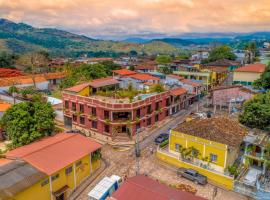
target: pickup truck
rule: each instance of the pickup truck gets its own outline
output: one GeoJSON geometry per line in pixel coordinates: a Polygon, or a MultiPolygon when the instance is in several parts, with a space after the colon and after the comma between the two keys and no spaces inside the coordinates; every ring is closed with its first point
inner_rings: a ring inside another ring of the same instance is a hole
{"type": "Polygon", "coordinates": [[[207,184],[207,177],[200,174],[196,171],[191,169],[181,168],[180,167],[177,171],[177,175],[181,177],[183,177],[192,181],[196,183],[196,184],[200,184],[203,185],[207,184]]]}

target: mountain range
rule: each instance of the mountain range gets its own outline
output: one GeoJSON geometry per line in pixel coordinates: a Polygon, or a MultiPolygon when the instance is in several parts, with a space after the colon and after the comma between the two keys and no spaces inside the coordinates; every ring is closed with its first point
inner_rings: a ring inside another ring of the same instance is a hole
{"type": "Polygon", "coordinates": [[[158,39],[156,38],[151,38],[149,34],[147,38],[133,37],[127,38],[122,41],[118,41],[95,39],[81,35],[79,35],[65,31],[52,28],[36,28],[24,23],[15,23],[6,19],[0,19],[0,51],[5,51],[17,53],[26,53],[32,51],[46,50],[53,56],[61,56],[76,57],[84,55],[101,57],[99,56],[109,56],[111,57],[128,53],[131,51],[136,51],[137,53],[150,55],[161,54],[175,54],[181,51],[180,48],[184,46],[195,45],[203,45],[215,42],[229,44],[236,43],[240,41],[259,40],[259,41],[270,40],[270,32],[240,33],[184,33],[180,35],[167,37],[158,39]]]}
{"type": "Polygon", "coordinates": [[[4,19],[0,19],[0,50],[8,51],[18,53],[25,53],[31,51],[47,50],[49,52],[54,56],[63,56],[76,57],[84,55],[93,56],[115,56],[119,54],[127,53],[131,51],[135,51],[140,53],[144,53],[149,55],[154,54],[170,54],[175,53],[179,50],[170,44],[160,41],[152,41],[145,44],[134,43],[118,41],[113,41],[97,40],[81,35],[74,34],[69,32],[50,28],[36,28],[24,23],[17,23],[4,19]]]}

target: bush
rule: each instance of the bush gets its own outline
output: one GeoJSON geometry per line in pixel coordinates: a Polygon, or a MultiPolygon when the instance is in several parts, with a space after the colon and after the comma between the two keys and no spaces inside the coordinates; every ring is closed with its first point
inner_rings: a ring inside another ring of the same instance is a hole
{"type": "Polygon", "coordinates": [[[161,148],[162,148],[168,145],[169,144],[169,140],[167,140],[163,142],[158,146],[161,148]]]}

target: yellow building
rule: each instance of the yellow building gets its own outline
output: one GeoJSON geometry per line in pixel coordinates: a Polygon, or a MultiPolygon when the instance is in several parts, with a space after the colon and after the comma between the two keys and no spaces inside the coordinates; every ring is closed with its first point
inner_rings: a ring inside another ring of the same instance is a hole
{"type": "Polygon", "coordinates": [[[238,84],[247,86],[248,85],[252,85],[252,84],[255,80],[259,79],[261,75],[265,70],[266,66],[265,64],[257,63],[256,64],[252,64],[246,65],[242,67],[238,68],[237,69],[233,71],[233,82],[234,84],[238,84]]]}
{"type": "Polygon", "coordinates": [[[181,167],[193,169],[208,177],[209,182],[211,182],[222,187],[229,189],[233,189],[233,177],[227,173],[228,166],[234,165],[233,164],[238,155],[239,147],[246,133],[245,129],[238,125],[238,123],[227,118],[209,118],[211,119],[193,120],[182,124],[170,132],[168,149],[158,149],[157,153],[157,157],[164,161],[179,167],[181,167]]]}
{"type": "Polygon", "coordinates": [[[0,171],[5,173],[0,173],[0,200],[65,200],[83,181],[99,168],[100,164],[100,151],[101,145],[94,141],[79,134],[72,134],[62,133],[41,140],[8,152],[5,159],[0,162],[0,171]]]}

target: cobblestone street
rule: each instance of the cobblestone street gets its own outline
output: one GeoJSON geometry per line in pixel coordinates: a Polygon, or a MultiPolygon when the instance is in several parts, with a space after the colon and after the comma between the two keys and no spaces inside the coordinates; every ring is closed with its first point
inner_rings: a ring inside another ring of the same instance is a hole
{"type": "MultiPolygon", "coordinates": [[[[188,180],[183,178],[177,177],[176,173],[176,169],[163,163],[156,159],[155,154],[151,154],[151,149],[156,150],[156,146],[153,141],[156,136],[161,133],[167,131],[178,123],[180,123],[188,116],[190,112],[196,112],[197,108],[196,104],[184,111],[170,120],[165,124],[160,125],[157,129],[152,132],[147,134],[148,135],[140,144],[140,148],[142,149],[141,156],[139,160],[140,171],[138,172],[141,174],[145,174],[154,179],[156,179],[165,184],[169,185],[169,184],[173,185],[182,183],[194,187],[197,191],[196,195],[203,197],[207,199],[226,200],[246,200],[247,198],[237,193],[230,191],[225,190],[218,188],[216,197],[213,199],[213,193],[215,186],[208,184],[204,186],[197,185],[192,182],[188,180]]],[[[86,187],[76,200],[85,200],[89,197],[87,195],[91,190],[102,178],[106,176],[110,176],[114,174],[122,177],[126,176],[130,177],[136,175],[136,171],[137,167],[136,160],[134,154],[134,148],[124,151],[118,151],[111,146],[107,144],[103,146],[102,151],[103,158],[107,161],[109,166],[89,185],[86,187]]],[[[207,108],[203,108],[206,102],[204,101],[200,103],[200,110],[208,110],[207,108]]]]}
{"type": "MultiPolygon", "coordinates": [[[[165,184],[172,184],[172,185],[181,183],[189,185],[197,189],[196,195],[203,197],[207,199],[213,199],[213,191],[215,186],[208,184],[205,186],[196,185],[196,184],[188,180],[183,178],[177,177],[175,169],[158,161],[155,157],[155,155],[150,153],[150,148],[154,148],[155,146],[152,142],[151,146],[147,147],[143,152],[139,162],[140,168],[140,173],[145,174],[154,179],[156,179],[165,184]]],[[[103,157],[109,162],[110,166],[94,181],[89,185],[77,199],[80,200],[86,200],[88,192],[105,176],[110,176],[114,174],[124,177],[126,174],[128,177],[136,175],[136,160],[134,156],[131,151],[120,152],[113,149],[108,145],[105,145],[103,149],[103,157]]],[[[247,200],[247,198],[241,195],[234,192],[225,190],[218,188],[217,195],[214,199],[221,200],[247,200]]]]}

